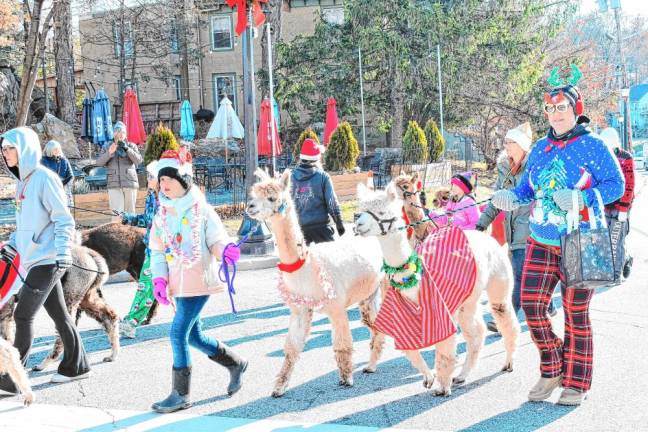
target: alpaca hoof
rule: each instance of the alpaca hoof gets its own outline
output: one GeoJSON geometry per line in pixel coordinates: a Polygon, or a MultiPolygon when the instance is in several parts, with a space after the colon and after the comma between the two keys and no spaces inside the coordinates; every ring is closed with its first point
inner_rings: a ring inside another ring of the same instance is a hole
{"type": "Polygon", "coordinates": [[[352,387],[353,385],[353,379],[351,378],[343,379],[343,378],[339,380],[339,386],[348,387],[352,387]]]}
{"type": "Polygon", "coordinates": [[[113,362],[115,360],[113,356],[108,356],[103,359],[103,362],[113,362]]]}
{"type": "Polygon", "coordinates": [[[276,389],[272,392],[271,396],[274,398],[278,398],[283,397],[286,391],[285,389],[276,389]]]}
{"type": "Polygon", "coordinates": [[[465,383],[466,379],[465,377],[457,376],[452,379],[452,384],[455,385],[461,385],[465,383]]]}
{"type": "Polygon", "coordinates": [[[513,371],[513,367],[512,363],[508,363],[504,365],[501,370],[503,372],[511,372],[513,371]]]}
{"type": "Polygon", "coordinates": [[[376,372],[376,367],[374,366],[366,366],[362,371],[367,374],[371,374],[376,372]]]}
{"type": "Polygon", "coordinates": [[[25,407],[29,407],[34,401],[35,397],[34,397],[33,393],[29,392],[30,393],[24,394],[24,402],[23,402],[25,407]]]}
{"type": "Polygon", "coordinates": [[[450,389],[439,388],[432,390],[433,395],[439,397],[448,397],[452,394],[451,393],[450,389]]]}
{"type": "Polygon", "coordinates": [[[433,385],[435,381],[435,376],[433,375],[429,376],[424,376],[423,383],[424,388],[428,389],[432,388],[433,385]]]}

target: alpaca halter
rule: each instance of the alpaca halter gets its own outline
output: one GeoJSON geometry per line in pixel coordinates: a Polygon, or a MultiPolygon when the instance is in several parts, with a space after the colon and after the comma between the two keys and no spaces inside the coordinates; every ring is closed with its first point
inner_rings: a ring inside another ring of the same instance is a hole
{"type": "Polygon", "coordinates": [[[387,234],[391,231],[393,224],[396,222],[397,218],[393,217],[389,219],[381,219],[372,212],[368,210],[364,211],[371,216],[377,223],[381,231],[381,235],[383,235],[383,236],[387,234]],[[384,224],[389,224],[387,228],[388,229],[385,229],[384,224]]]}

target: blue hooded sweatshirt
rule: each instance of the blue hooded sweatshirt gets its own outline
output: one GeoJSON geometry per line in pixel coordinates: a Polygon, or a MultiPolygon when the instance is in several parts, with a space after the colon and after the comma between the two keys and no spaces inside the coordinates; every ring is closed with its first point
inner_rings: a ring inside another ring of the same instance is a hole
{"type": "Polygon", "coordinates": [[[21,263],[27,271],[31,266],[53,264],[58,260],[64,259],[71,260],[71,247],[75,224],[67,206],[67,199],[60,179],[58,175],[40,164],[41,148],[37,134],[29,127],[19,127],[8,131],[1,136],[3,147],[10,145],[17,149],[19,166],[8,169],[17,180],[16,189],[16,231],[11,234],[9,242],[21,254],[21,263]]]}

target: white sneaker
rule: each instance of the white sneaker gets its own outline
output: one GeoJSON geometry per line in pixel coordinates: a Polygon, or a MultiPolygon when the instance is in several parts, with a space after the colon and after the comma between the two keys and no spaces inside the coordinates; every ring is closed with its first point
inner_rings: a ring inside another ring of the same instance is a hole
{"type": "Polygon", "coordinates": [[[86,373],[72,377],[67,376],[57,373],[53,375],[50,381],[52,383],[68,383],[74,381],[90,378],[91,373],[90,371],[86,372],[86,373]]]}

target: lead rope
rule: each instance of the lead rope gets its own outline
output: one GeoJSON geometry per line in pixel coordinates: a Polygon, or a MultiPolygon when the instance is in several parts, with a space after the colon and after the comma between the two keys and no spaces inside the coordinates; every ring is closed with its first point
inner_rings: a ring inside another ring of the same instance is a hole
{"type": "MultiPolygon", "coordinates": [[[[226,283],[230,300],[231,308],[234,314],[238,313],[235,306],[233,296],[236,294],[234,285],[237,269],[236,263],[223,255],[219,270],[219,278],[222,282],[226,283]],[[230,265],[232,267],[232,271],[230,275],[230,265]]],[[[225,251],[230,247],[240,247],[243,243],[247,242],[250,236],[257,230],[261,222],[257,222],[249,232],[236,243],[231,242],[225,246],[224,251],[225,251]]]]}

